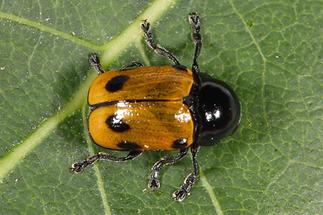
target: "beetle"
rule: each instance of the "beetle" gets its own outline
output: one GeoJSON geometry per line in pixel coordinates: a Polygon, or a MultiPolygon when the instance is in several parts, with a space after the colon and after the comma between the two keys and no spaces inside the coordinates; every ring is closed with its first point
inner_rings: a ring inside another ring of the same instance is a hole
{"type": "Polygon", "coordinates": [[[118,70],[105,72],[102,68],[98,54],[89,54],[89,62],[99,74],[90,87],[88,94],[88,103],[91,110],[88,121],[88,129],[93,142],[102,147],[114,150],[129,151],[128,155],[121,157],[117,157],[106,153],[100,152],[82,161],[73,164],[71,170],[76,173],[81,172],[84,168],[98,160],[123,161],[133,160],[146,151],[169,151],[176,150],[180,152],[174,156],[165,156],[158,161],[152,166],[148,187],[153,190],[157,190],[160,186],[159,176],[162,166],[173,164],[187,156],[189,149],[192,155],[193,170],[186,178],[178,190],[174,192],[172,196],[174,200],[181,201],[189,194],[199,175],[197,156],[200,146],[209,145],[214,145],[221,139],[233,133],[239,125],[240,119],[240,104],[237,96],[233,90],[225,83],[200,72],[198,61],[202,45],[200,30],[200,19],[197,13],[193,12],[188,17],[192,30],[192,39],[195,45],[192,67],[189,69],[181,64],[175,55],[154,41],[149,22],[145,19],[141,25],[147,45],[157,54],[165,57],[172,61],[174,65],[158,66],[144,66],[138,62],[134,62],[118,70]]]}

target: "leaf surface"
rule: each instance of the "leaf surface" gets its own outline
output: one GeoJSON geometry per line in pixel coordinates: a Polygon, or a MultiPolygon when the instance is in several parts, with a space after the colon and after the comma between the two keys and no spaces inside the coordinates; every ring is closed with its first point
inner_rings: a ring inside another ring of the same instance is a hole
{"type": "Polygon", "coordinates": [[[284,1],[280,0],[260,1],[122,1],[39,1],[2,1],[0,7],[0,186],[0,214],[208,214],[323,214],[323,160],[322,133],[323,34],[323,1],[284,1]],[[199,60],[202,71],[226,82],[234,88],[240,99],[242,107],[241,125],[235,134],[214,147],[201,148],[198,157],[201,175],[190,196],[182,203],[173,202],[170,197],[191,170],[191,161],[189,157],[173,166],[164,167],[161,176],[162,187],[155,193],[146,190],[150,168],[165,152],[146,153],[135,161],[124,163],[100,162],[79,175],[74,175],[69,172],[70,165],[102,149],[91,144],[86,129],[86,98],[88,86],[96,75],[90,70],[87,60],[88,52],[98,52],[102,57],[102,63],[107,67],[117,69],[133,60],[152,65],[170,64],[167,60],[154,55],[141,40],[140,21],[147,18],[153,23],[153,33],[156,40],[175,53],[184,65],[190,66],[194,48],[190,38],[190,28],[187,22],[187,13],[198,10],[202,20],[203,49],[199,60]]]}

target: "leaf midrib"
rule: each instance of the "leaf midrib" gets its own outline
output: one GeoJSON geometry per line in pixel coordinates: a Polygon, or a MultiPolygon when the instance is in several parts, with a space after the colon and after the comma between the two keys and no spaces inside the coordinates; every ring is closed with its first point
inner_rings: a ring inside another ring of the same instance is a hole
{"type": "MultiPolygon", "coordinates": [[[[136,18],[134,22],[127,27],[124,31],[112,40],[99,46],[91,43],[86,43],[86,41],[66,33],[25,18],[19,17],[12,14],[5,13],[0,11],[0,18],[4,18],[31,27],[36,28],[61,37],[61,38],[69,40],[79,45],[92,47],[93,50],[103,50],[102,59],[101,57],[102,64],[107,65],[114,61],[120,54],[124,50],[131,44],[141,39],[140,22],[144,19],[149,19],[151,23],[156,22],[159,17],[165,13],[170,6],[175,3],[175,0],[155,0],[141,15],[136,18]]],[[[71,100],[67,103],[65,107],[61,109],[51,117],[41,123],[36,130],[18,145],[0,159],[0,181],[2,181],[17,164],[38,145],[62,122],[68,117],[72,115],[75,111],[81,108],[87,94],[86,91],[96,76],[96,74],[92,71],[74,94],[71,100]]]]}
{"type": "MultiPolygon", "coordinates": [[[[105,215],[110,215],[112,214],[111,209],[109,205],[108,197],[106,192],[104,188],[104,185],[102,175],[99,168],[98,163],[95,163],[93,166],[94,171],[97,179],[97,184],[99,192],[100,193],[103,206],[105,215]]],[[[82,109],[82,114],[83,128],[83,135],[86,141],[87,147],[90,154],[94,154],[95,153],[94,150],[88,131],[86,114],[87,102],[84,102],[82,109]]]]}

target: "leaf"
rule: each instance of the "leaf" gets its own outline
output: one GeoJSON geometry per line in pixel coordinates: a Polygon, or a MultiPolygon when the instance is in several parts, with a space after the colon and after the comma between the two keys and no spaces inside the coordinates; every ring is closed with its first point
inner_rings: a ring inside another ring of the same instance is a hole
{"type": "Polygon", "coordinates": [[[70,1],[10,1],[2,2],[0,9],[0,111],[0,214],[216,214],[323,214],[322,200],[323,196],[322,100],[323,38],[323,1],[284,1],[280,0],[260,1],[152,1],[107,1],[70,1]],[[150,168],[164,153],[146,153],[135,161],[124,163],[100,162],[77,176],[69,172],[70,165],[102,149],[91,144],[86,132],[86,99],[87,89],[95,74],[88,69],[87,56],[89,52],[100,52],[105,67],[118,68],[135,59],[153,65],[169,64],[166,60],[154,55],[140,40],[140,20],[147,18],[153,23],[153,32],[156,39],[175,53],[184,65],[190,66],[194,47],[190,38],[190,29],[186,19],[190,11],[198,11],[202,19],[203,48],[199,62],[203,71],[230,84],[238,94],[242,107],[242,118],[240,127],[236,133],[213,148],[202,148],[198,156],[201,172],[200,180],[194,187],[190,196],[182,203],[173,202],[170,196],[191,170],[191,160],[187,158],[173,166],[163,168],[160,190],[154,193],[146,190],[150,168]]]}

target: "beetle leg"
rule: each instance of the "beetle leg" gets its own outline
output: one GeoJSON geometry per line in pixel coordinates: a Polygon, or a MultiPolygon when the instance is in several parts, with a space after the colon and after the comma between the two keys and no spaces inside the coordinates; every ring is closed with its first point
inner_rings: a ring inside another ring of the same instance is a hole
{"type": "Polygon", "coordinates": [[[195,148],[191,148],[192,157],[193,165],[193,172],[188,175],[184,181],[183,185],[181,186],[179,190],[175,191],[172,196],[174,200],[179,201],[181,201],[185,199],[185,198],[189,193],[193,185],[194,185],[198,178],[199,174],[199,169],[197,159],[196,159],[199,148],[200,147],[193,147],[195,148]]]}
{"type": "Polygon", "coordinates": [[[151,31],[150,24],[147,20],[144,20],[141,25],[141,27],[144,33],[145,40],[149,48],[150,48],[157,54],[166,57],[170,60],[174,62],[175,65],[180,65],[180,64],[177,58],[169,51],[163,47],[158,44],[155,43],[153,39],[151,31]]]}
{"type": "Polygon", "coordinates": [[[103,70],[101,65],[100,62],[98,55],[96,53],[93,53],[89,54],[89,62],[91,65],[99,74],[104,73],[104,70],[103,70]]]}
{"type": "Polygon", "coordinates": [[[160,173],[160,169],[165,165],[173,164],[186,156],[188,151],[188,148],[181,150],[180,153],[175,156],[169,157],[171,156],[164,157],[162,158],[154,164],[151,170],[150,181],[149,179],[148,187],[153,190],[157,190],[160,186],[159,177],[160,173]]]}
{"type": "Polygon", "coordinates": [[[192,39],[195,45],[195,50],[192,67],[193,72],[198,73],[200,73],[199,67],[197,61],[199,55],[201,51],[202,45],[202,41],[200,31],[200,19],[197,13],[195,12],[191,12],[188,18],[190,25],[191,23],[192,31],[192,39]]]}
{"type": "Polygon", "coordinates": [[[122,67],[121,70],[125,70],[134,68],[138,67],[142,67],[145,66],[141,63],[136,61],[132,61],[132,62],[122,67]]]}
{"type": "Polygon", "coordinates": [[[100,152],[90,157],[83,161],[75,163],[72,165],[71,170],[73,172],[79,173],[83,171],[87,166],[93,164],[95,161],[100,160],[108,160],[118,162],[126,161],[135,159],[136,158],[143,153],[141,152],[143,151],[130,151],[128,155],[126,156],[120,157],[116,157],[112,155],[106,153],[100,152]]]}

